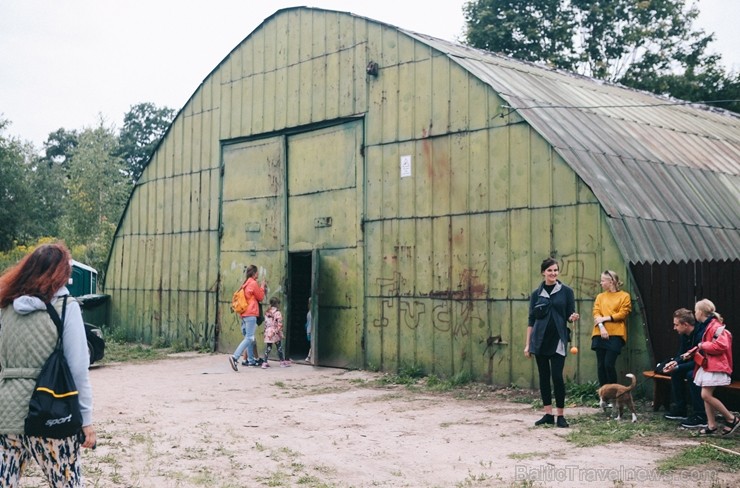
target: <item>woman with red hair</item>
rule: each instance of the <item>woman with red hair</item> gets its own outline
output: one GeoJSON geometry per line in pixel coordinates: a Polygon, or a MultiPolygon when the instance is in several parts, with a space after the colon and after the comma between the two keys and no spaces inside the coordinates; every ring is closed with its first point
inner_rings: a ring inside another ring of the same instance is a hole
{"type": "Polygon", "coordinates": [[[51,303],[61,316],[64,299],[69,293],[66,287],[71,275],[71,258],[69,250],[62,243],[41,245],[0,277],[0,486],[17,486],[26,464],[32,459],[36,461],[52,487],[83,487],[80,457],[80,447],[91,448],[96,444],[96,434],[92,422],[92,390],[88,376],[89,358],[84,325],[79,304],[73,298],[66,298],[63,334],[63,350],[78,391],[83,423],[82,434],[62,439],[47,438],[25,435],[24,424],[29,408],[29,403],[36,379],[43,365],[52,352],[57,341],[57,329],[46,309],[46,303],[51,303]]]}

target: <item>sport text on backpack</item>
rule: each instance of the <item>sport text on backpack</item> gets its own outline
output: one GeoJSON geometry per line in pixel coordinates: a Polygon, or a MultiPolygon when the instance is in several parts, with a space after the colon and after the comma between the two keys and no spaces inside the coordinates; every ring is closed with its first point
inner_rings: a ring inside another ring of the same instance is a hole
{"type": "Polygon", "coordinates": [[[245,313],[248,307],[248,301],[245,295],[244,290],[245,284],[235,291],[232,297],[231,307],[232,311],[239,315],[245,313]]]}

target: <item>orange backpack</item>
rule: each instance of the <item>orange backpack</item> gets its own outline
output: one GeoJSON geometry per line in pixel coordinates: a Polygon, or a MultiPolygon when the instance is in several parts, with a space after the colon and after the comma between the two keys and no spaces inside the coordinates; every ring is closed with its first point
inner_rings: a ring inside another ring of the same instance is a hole
{"type": "Polygon", "coordinates": [[[236,291],[234,293],[232,297],[231,307],[232,311],[240,315],[246,312],[248,305],[248,301],[245,295],[244,291],[245,283],[236,291]]]}

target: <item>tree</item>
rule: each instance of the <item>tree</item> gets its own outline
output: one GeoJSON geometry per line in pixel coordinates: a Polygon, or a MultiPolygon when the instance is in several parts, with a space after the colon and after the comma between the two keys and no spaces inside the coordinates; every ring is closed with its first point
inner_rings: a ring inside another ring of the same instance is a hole
{"type": "Polygon", "coordinates": [[[463,7],[467,26],[466,31],[466,43],[477,48],[508,54],[515,58],[532,62],[545,61],[565,69],[575,69],[577,59],[572,33],[575,26],[575,20],[570,9],[564,8],[561,0],[539,0],[535,1],[505,0],[480,0],[466,3],[463,7]]]}
{"type": "MultiPolygon", "coordinates": [[[[466,22],[466,42],[475,47],[499,52],[524,60],[546,64],[624,85],[694,101],[704,101],[724,99],[736,92],[737,76],[725,74],[719,55],[707,55],[706,50],[714,36],[691,27],[700,12],[693,2],[688,6],[685,0],[478,0],[466,3],[463,8],[466,22]]],[[[720,105],[727,108],[738,107],[736,103],[720,105]]]]}
{"type": "Polygon", "coordinates": [[[124,124],[119,136],[120,144],[120,150],[119,154],[125,161],[128,167],[128,172],[132,182],[136,182],[139,178],[152,153],[174,118],[175,110],[166,107],[158,108],[153,103],[141,103],[131,107],[124,117],[124,124]]]}
{"type": "Polygon", "coordinates": [[[23,224],[25,219],[24,210],[29,207],[30,190],[27,184],[26,172],[27,173],[25,158],[20,142],[14,139],[4,137],[2,133],[8,125],[7,121],[0,119],[0,251],[6,251],[12,248],[23,232],[23,224]]]}
{"type": "Polygon", "coordinates": [[[117,155],[120,151],[118,139],[112,130],[103,126],[102,121],[97,128],[83,130],[79,135],[78,145],[72,152],[68,164],[68,177],[65,184],[67,195],[65,202],[62,235],[70,246],[83,246],[83,255],[78,258],[99,270],[103,268],[113,235],[131,190],[130,182],[125,162],[117,155]]]}
{"type": "Polygon", "coordinates": [[[43,145],[45,155],[43,159],[50,165],[55,164],[65,165],[71,154],[78,144],[79,134],[76,130],[68,131],[62,127],[54,132],[50,133],[43,145]]]}

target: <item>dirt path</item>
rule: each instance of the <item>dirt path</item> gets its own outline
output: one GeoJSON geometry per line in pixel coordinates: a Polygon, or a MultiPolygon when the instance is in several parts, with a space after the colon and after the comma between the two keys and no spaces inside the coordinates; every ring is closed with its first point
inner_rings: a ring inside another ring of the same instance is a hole
{"type": "MultiPolygon", "coordinates": [[[[365,388],[361,384],[378,376],[368,372],[318,368],[297,364],[289,368],[273,367],[267,370],[242,367],[237,374],[230,369],[225,355],[185,355],[153,363],[104,365],[91,370],[95,399],[95,417],[99,438],[98,449],[83,453],[88,487],[329,487],[634,486],[643,488],[673,486],[730,486],[731,475],[719,475],[718,484],[712,484],[709,474],[692,472],[661,478],[653,468],[666,451],[687,440],[650,440],[648,446],[634,442],[578,449],[564,439],[569,430],[531,427],[539,415],[527,405],[496,399],[484,392],[479,399],[458,400],[449,395],[412,392],[403,387],[365,388]]],[[[571,416],[579,415],[578,409],[567,412],[571,416]]],[[[593,409],[581,409],[580,413],[592,413],[593,409]]]]}

